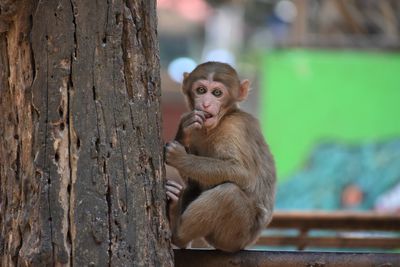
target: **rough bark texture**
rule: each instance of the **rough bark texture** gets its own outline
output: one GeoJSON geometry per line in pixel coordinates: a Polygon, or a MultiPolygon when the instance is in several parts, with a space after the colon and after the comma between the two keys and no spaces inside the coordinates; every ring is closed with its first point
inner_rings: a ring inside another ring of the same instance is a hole
{"type": "Polygon", "coordinates": [[[155,0],[99,0],[95,1],[75,0],[0,0],[0,266],[172,266],[173,256],[169,241],[169,232],[165,214],[165,196],[163,182],[164,170],[160,132],[160,85],[155,0]]]}

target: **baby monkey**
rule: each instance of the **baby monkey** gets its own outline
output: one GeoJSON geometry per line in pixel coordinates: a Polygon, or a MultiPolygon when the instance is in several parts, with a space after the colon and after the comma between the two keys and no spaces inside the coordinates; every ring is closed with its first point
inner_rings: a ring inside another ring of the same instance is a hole
{"type": "Polygon", "coordinates": [[[184,182],[184,185],[168,179],[166,186],[166,193],[169,200],[168,212],[172,234],[172,243],[181,248],[185,248],[190,241],[197,238],[203,238],[211,245],[217,249],[229,252],[234,252],[244,248],[254,242],[263,228],[271,221],[273,209],[276,175],[274,161],[261,132],[258,121],[251,115],[238,108],[238,102],[246,99],[250,84],[248,80],[240,81],[236,72],[230,65],[218,62],[207,62],[198,66],[190,73],[185,73],[182,88],[190,111],[182,116],[175,140],[167,144],[165,149],[166,163],[178,170],[184,182]]]}

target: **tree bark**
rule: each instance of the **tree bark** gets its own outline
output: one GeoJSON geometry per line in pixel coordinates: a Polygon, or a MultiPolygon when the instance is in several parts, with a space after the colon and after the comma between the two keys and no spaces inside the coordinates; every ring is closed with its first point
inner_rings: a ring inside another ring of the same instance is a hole
{"type": "Polygon", "coordinates": [[[0,266],[173,266],[173,256],[165,210],[164,171],[161,134],[160,83],[155,0],[99,0],[95,1],[73,0],[0,0],[0,266]]]}

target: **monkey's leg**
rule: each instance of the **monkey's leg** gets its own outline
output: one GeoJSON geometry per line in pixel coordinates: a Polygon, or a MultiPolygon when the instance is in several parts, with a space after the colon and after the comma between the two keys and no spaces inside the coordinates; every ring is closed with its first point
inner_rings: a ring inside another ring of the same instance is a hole
{"type": "Polygon", "coordinates": [[[195,200],[190,204],[181,216],[177,226],[173,234],[173,243],[179,247],[185,247],[187,243],[196,238],[205,237],[208,242],[216,248],[226,251],[236,251],[242,248],[248,244],[250,239],[253,236],[251,232],[254,227],[254,223],[256,215],[255,209],[248,198],[240,188],[234,184],[230,183],[224,183],[209,190],[205,191],[195,200]]]}

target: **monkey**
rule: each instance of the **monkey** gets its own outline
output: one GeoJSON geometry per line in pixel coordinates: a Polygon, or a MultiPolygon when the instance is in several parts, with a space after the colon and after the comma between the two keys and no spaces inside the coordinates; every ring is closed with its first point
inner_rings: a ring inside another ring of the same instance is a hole
{"type": "Polygon", "coordinates": [[[181,88],[189,109],[181,118],[175,139],[165,145],[165,159],[167,164],[177,169],[184,182],[180,183],[168,179],[165,186],[168,202],[168,213],[172,236],[172,243],[180,248],[185,248],[193,239],[204,238],[207,243],[217,249],[228,252],[236,252],[255,242],[261,231],[272,220],[275,193],[276,173],[274,159],[261,132],[258,120],[250,114],[240,109],[238,103],[246,99],[248,94],[250,83],[247,79],[240,81],[236,70],[228,64],[219,62],[207,62],[197,66],[191,73],[185,73],[181,88]]]}

